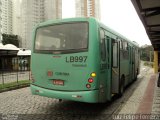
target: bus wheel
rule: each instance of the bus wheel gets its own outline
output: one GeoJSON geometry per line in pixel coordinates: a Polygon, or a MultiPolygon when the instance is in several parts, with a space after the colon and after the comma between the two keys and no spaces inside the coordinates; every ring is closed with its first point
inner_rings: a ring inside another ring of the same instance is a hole
{"type": "Polygon", "coordinates": [[[62,102],[62,99],[59,99],[59,102],[62,102]]]}
{"type": "Polygon", "coordinates": [[[138,68],[136,71],[135,82],[137,80],[138,72],[138,68]]]}
{"type": "Polygon", "coordinates": [[[124,87],[125,79],[124,75],[123,75],[120,80],[119,95],[121,97],[123,95],[124,91],[124,87]]]}

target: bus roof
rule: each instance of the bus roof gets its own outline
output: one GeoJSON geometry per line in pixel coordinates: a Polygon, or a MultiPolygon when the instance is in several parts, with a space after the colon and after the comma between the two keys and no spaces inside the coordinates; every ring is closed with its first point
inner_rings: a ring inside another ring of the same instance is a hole
{"type": "Polygon", "coordinates": [[[80,21],[88,21],[92,20],[90,19],[95,20],[94,18],[84,17],[78,17],[76,18],[70,18],[60,19],[50,20],[40,23],[38,23],[36,27],[40,27],[41,26],[53,24],[60,23],[72,22],[77,21],[77,22],[80,21]]]}
{"type": "Polygon", "coordinates": [[[130,43],[136,46],[137,47],[139,47],[138,43],[137,43],[134,41],[132,41],[120,34],[109,27],[100,22],[96,19],[93,17],[75,17],[77,18],[72,18],[60,19],[50,20],[40,23],[35,26],[35,28],[43,26],[47,25],[45,26],[49,25],[61,23],[71,22],[78,21],[93,21],[97,22],[100,26],[107,30],[111,33],[118,36],[119,37],[124,40],[125,40],[130,43]]]}
{"type": "Polygon", "coordinates": [[[107,30],[111,33],[118,36],[119,37],[124,40],[136,46],[137,47],[139,47],[139,44],[137,42],[129,40],[129,39],[119,33],[107,26],[100,22],[99,21],[100,26],[107,30]]]}

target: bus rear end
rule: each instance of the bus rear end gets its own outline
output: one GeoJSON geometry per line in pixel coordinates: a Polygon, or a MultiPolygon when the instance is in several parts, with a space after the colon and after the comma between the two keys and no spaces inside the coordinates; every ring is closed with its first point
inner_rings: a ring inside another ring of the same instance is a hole
{"type": "Polygon", "coordinates": [[[77,21],[72,20],[72,22],[68,21],[65,21],[53,23],[48,23],[39,25],[35,30],[33,37],[34,39],[31,62],[32,75],[32,79],[31,88],[32,94],[37,95],[60,99],[62,99],[78,101],[94,103],[99,101],[98,94],[99,94],[98,87],[99,86],[98,77],[97,73],[99,68],[98,59],[99,59],[98,54],[98,33],[96,32],[98,29],[95,20],[85,19],[80,20],[82,21],[76,20],[77,21]],[[91,36],[91,31],[97,33],[91,36]]]}

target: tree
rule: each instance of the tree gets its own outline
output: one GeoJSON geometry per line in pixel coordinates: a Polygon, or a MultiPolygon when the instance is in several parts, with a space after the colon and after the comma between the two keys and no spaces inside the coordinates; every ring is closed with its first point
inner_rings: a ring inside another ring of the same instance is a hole
{"type": "Polygon", "coordinates": [[[4,34],[2,34],[2,42],[4,45],[7,44],[12,44],[18,47],[19,47],[19,42],[18,35],[4,34]]]}
{"type": "Polygon", "coordinates": [[[141,54],[140,58],[141,56],[141,60],[148,61],[153,61],[153,52],[154,50],[152,46],[150,45],[146,45],[148,46],[142,47],[140,48],[141,54]]]}

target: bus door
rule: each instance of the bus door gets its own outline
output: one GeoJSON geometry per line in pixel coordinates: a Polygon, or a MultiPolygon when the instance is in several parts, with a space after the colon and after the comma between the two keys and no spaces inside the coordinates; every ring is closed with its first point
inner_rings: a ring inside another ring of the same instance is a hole
{"type": "Polygon", "coordinates": [[[99,82],[100,86],[100,93],[99,98],[101,102],[104,102],[108,100],[111,100],[111,87],[110,80],[109,78],[111,77],[109,73],[109,67],[110,69],[109,62],[109,57],[110,59],[109,55],[110,57],[109,52],[109,43],[110,43],[109,39],[105,34],[105,32],[102,28],[101,30],[100,34],[101,32],[100,48],[101,59],[100,60],[100,78],[99,76],[100,84],[99,82]]]}
{"type": "Polygon", "coordinates": [[[136,48],[132,47],[132,80],[135,79],[135,49],[136,48]]]}
{"type": "Polygon", "coordinates": [[[132,46],[129,45],[128,47],[129,53],[129,83],[132,82],[132,75],[133,77],[132,73],[133,69],[132,68],[132,58],[133,54],[132,50],[132,46]]]}
{"type": "Polygon", "coordinates": [[[106,40],[105,38],[106,50],[106,63],[107,67],[106,65],[107,70],[106,68],[107,76],[106,75],[107,79],[107,87],[106,91],[108,100],[112,100],[111,99],[112,90],[111,92],[112,87],[111,89],[112,85],[111,87],[112,83],[112,80],[111,82],[112,78],[112,55],[111,57],[112,53],[112,45],[111,47],[112,43],[111,38],[109,36],[105,36],[106,40]]]}
{"type": "Polygon", "coordinates": [[[120,54],[119,50],[120,51],[119,45],[119,41],[112,39],[112,92],[113,94],[118,93],[119,93],[119,89],[120,85],[119,86],[120,82],[119,74],[120,70],[120,57],[119,52],[120,54]]]}

